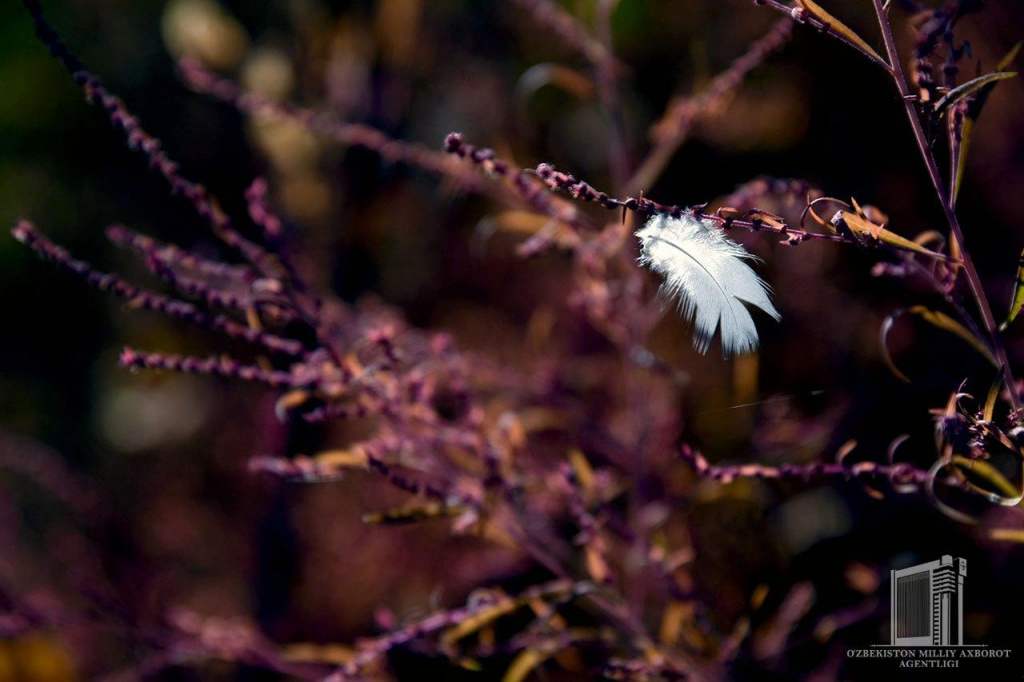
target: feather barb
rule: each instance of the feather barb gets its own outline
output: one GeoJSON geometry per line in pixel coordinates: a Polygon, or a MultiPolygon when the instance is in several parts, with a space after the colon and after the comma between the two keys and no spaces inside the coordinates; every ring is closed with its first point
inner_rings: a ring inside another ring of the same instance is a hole
{"type": "Polygon", "coordinates": [[[716,332],[720,330],[723,352],[727,357],[756,350],[759,342],[758,333],[747,306],[758,308],[777,321],[781,317],[770,298],[770,288],[745,261],[756,259],[740,245],[730,239],[715,225],[690,215],[675,217],[657,214],[635,233],[641,244],[639,262],[664,278],[662,290],[669,298],[677,299],[681,314],[694,325],[694,346],[702,353],[706,353],[716,332]]]}

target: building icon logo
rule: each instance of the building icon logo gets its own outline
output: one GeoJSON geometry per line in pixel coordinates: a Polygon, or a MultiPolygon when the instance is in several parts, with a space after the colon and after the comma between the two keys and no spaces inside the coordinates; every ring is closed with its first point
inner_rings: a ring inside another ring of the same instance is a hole
{"type": "Polygon", "coordinates": [[[984,643],[966,643],[964,639],[964,584],[967,572],[967,560],[944,554],[940,559],[902,569],[890,570],[890,635],[888,643],[847,650],[848,665],[847,674],[863,680],[881,674],[892,676],[897,670],[901,675],[923,673],[926,680],[938,669],[960,669],[972,679],[1019,679],[1020,664],[1013,660],[1013,650],[984,643]]]}
{"type": "Polygon", "coordinates": [[[966,572],[966,559],[944,555],[938,560],[891,572],[891,646],[963,646],[963,589],[966,572]]]}

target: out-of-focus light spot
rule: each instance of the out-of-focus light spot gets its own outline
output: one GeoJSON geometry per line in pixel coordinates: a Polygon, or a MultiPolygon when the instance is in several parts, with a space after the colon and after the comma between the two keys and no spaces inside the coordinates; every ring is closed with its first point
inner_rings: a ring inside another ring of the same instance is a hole
{"type": "Polygon", "coordinates": [[[308,131],[292,121],[284,120],[254,119],[250,126],[252,138],[278,172],[288,175],[311,172],[316,166],[321,146],[320,142],[308,131]]]}
{"type": "Polygon", "coordinates": [[[801,494],[783,504],[777,512],[778,524],[781,538],[791,555],[796,555],[823,540],[840,536],[849,531],[852,525],[852,520],[847,506],[835,492],[827,489],[822,489],[801,494]]]}
{"type": "Polygon", "coordinates": [[[289,213],[299,219],[309,221],[322,220],[328,212],[331,206],[332,192],[330,186],[318,175],[311,173],[304,173],[291,176],[284,179],[281,193],[284,204],[289,213]]]}
{"type": "Polygon", "coordinates": [[[123,452],[136,452],[181,441],[192,435],[201,427],[210,411],[210,405],[200,383],[190,377],[171,377],[157,383],[143,385],[138,383],[113,388],[103,396],[99,412],[100,431],[113,447],[123,452]]]}
{"type": "Polygon", "coordinates": [[[247,34],[242,25],[214,0],[171,0],[165,9],[162,22],[162,33],[166,47],[177,58],[188,56],[198,59],[214,69],[229,69],[238,65],[245,53],[249,42],[247,34]]]}
{"type": "Polygon", "coordinates": [[[384,60],[394,68],[408,68],[414,66],[421,43],[419,27],[423,4],[418,0],[382,0],[377,6],[375,32],[384,60]]]}
{"type": "Polygon", "coordinates": [[[0,680],[31,680],[43,682],[61,682],[79,679],[71,659],[61,643],[57,639],[37,634],[30,634],[0,644],[0,680]]]}
{"type": "Polygon", "coordinates": [[[291,93],[295,84],[295,76],[293,66],[287,55],[279,49],[268,47],[261,47],[250,51],[243,66],[241,77],[241,82],[246,90],[276,100],[285,100],[291,93]]]}
{"type": "Polygon", "coordinates": [[[373,38],[362,26],[350,21],[341,21],[333,33],[324,70],[324,86],[326,98],[335,112],[340,116],[347,118],[360,118],[365,116],[371,108],[372,71],[375,51],[373,38]]]}

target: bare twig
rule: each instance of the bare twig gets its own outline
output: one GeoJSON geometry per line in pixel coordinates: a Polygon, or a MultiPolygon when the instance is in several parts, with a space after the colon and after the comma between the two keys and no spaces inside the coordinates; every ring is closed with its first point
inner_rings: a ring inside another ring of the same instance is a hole
{"type": "Polygon", "coordinates": [[[635,194],[650,188],[687,137],[695,122],[705,115],[738,87],[746,75],[764,61],[767,56],[781,48],[787,42],[792,30],[792,20],[782,19],[775,23],[765,35],[750,45],[746,53],[732,63],[729,68],[715,77],[704,90],[695,96],[675,99],[658,122],[652,127],[651,134],[654,146],[625,185],[623,191],[627,194],[635,194]]]}

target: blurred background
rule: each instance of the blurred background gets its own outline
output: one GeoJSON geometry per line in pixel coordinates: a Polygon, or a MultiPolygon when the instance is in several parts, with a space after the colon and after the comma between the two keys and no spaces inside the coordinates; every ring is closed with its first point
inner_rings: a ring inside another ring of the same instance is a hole
{"type": "MultiPolygon", "coordinates": [[[[579,55],[514,3],[493,1],[79,0],[46,3],[49,18],[92,71],[102,75],[191,177],[207,185],[233,215],[245,216],[244,188],[257,176],[267,176],[276,204],[291,222],[303,264],[320,287],[349,302],[371,295],[399,308],[415,326],[449,330],[463,347],[513,364],[545,352],[529,343],[539,319],[573,328],[565,300],[571,284],[568,260],[556,253],[525,261],[513,253],[522,237],[493,230],[503,208],[408,167],[384,165],[370,150],[347,148],[288,124],[255,120],[184,87],[175,73],[175,59],[188,54],[255,91],[438,148],[451,130],[526,167],[545,161],[607,189],[607,124],[593,99],[538,81],[540,63],[586,68],[579,55]]],[[[359,522],[389,494],[364,475],[326,484],[290,484],[245,473],[248,458],[282,451],[285,434],[273,414],[274,394],[207,377],[130,374],[117,366],[123,345],[206,356],[226,349],[220,340],[124,304],[50,268],[8,236],[0,236],[0,285],[5,311],[0,356],[0,575],[4,589],[44,604],[81,598],[77,575],[104,574],[117,588],[124,609],[139,616],[173,607],[254,624],[278,642],[346,642],[377,627],[382,608],[403,617],[460,602],[478,583],[514,585],[533,569],[519,560],[432,526],[381,528],[359,522]]],[[[931,328],[901,321],[890,338],[895,360],[912,382],[901,383],[882,362],[878,328],[894,308],[937,300],[911,283],[870,274],[878,255],[823,242],[784,247],[763,235],[735,235],[766,262],[759,271],[775,290],[782,324],[761,324],[763,352],[735,360],[695,354],[685,325],[669,320],[658,329],[653,348],[690,379],[673,411],[681,439],[696,445],[714,462],[799,463],[831,458],[842,444],[856,438],[860,457],[883,461],[894,438],[908,434],[896,457],[926,467],[935,457],[932,416],[965,377],[968,392],[984,396],[992,379],[964,343],[931,328]]],[[[920,495],[870,494],[859,484],[704,483],[686,479],[685,527],[694,548],[693,580],[717,631],[729,634],[744,617],[755,629],[811,590],[805,613],[820,616],[852,609],[853,621],[825,637],[810,628],[783,652],[749,639],[733,674],[797,678],[840,650],[887,641],[886,571],[948,554],[968,558],[965,629],[967,641],[1020,643],[1024,548],[991,540],[986,530],[1006,519],[988,509],[976,527],[954,523],[920,495]]],[[[646,196],[671,205],[715,201],[756,177],[800,178],[826,194],[879,207],[904,237],[944,226],[901,109],[886,76],[855,53],[804,26],[696,129],[646,196]]],[[[102,231],[114,222],[210,255],[221,254],[188,205],[168,192],[34,38],[28,16],[15,2],[0,5],[0,225],[26,218],[77,255],[138,282],[148,281],[143,268],[105,241],[102,231]]],[[[614,47],[628,68],[620,93],[629,159],[637,162],[649,146],[648,132],[673,96],[697,92],[779,18],[748,1],[621,0],[613,16],[614,47]]],[[[1007,310],[1021,250],[1024,188],[1024,83],[1018,77],[997,87],[976,130],[959,207],[967,239],[998,315],[1007,310]]],[[[11,638],[0,645],[0,679],[83,679],[131,665],[144,646],[107,631],[73,628],[11,638]]],[[[973,51],[962,70],[991,69],[1024,33],[1024,8],[1017,2],[990,2],[961,23],[973,51]]],[[[834,10],[875,44],[870,3],[843,3],[834,10]]],[[[298,452],[338,446],[345,433],[325,429],[303,434],[298,452]]],[[[1010,356],[1024,360],[1024,335],[1010,331],[1010,356]]],[[[562,3],[587,22],[593,2],[562,3]]],[[[608,351],[595,342],[577,342],[581,354],[608,351]]],[[[581,205],[604,221],[615,216],[581,205]]]]}

